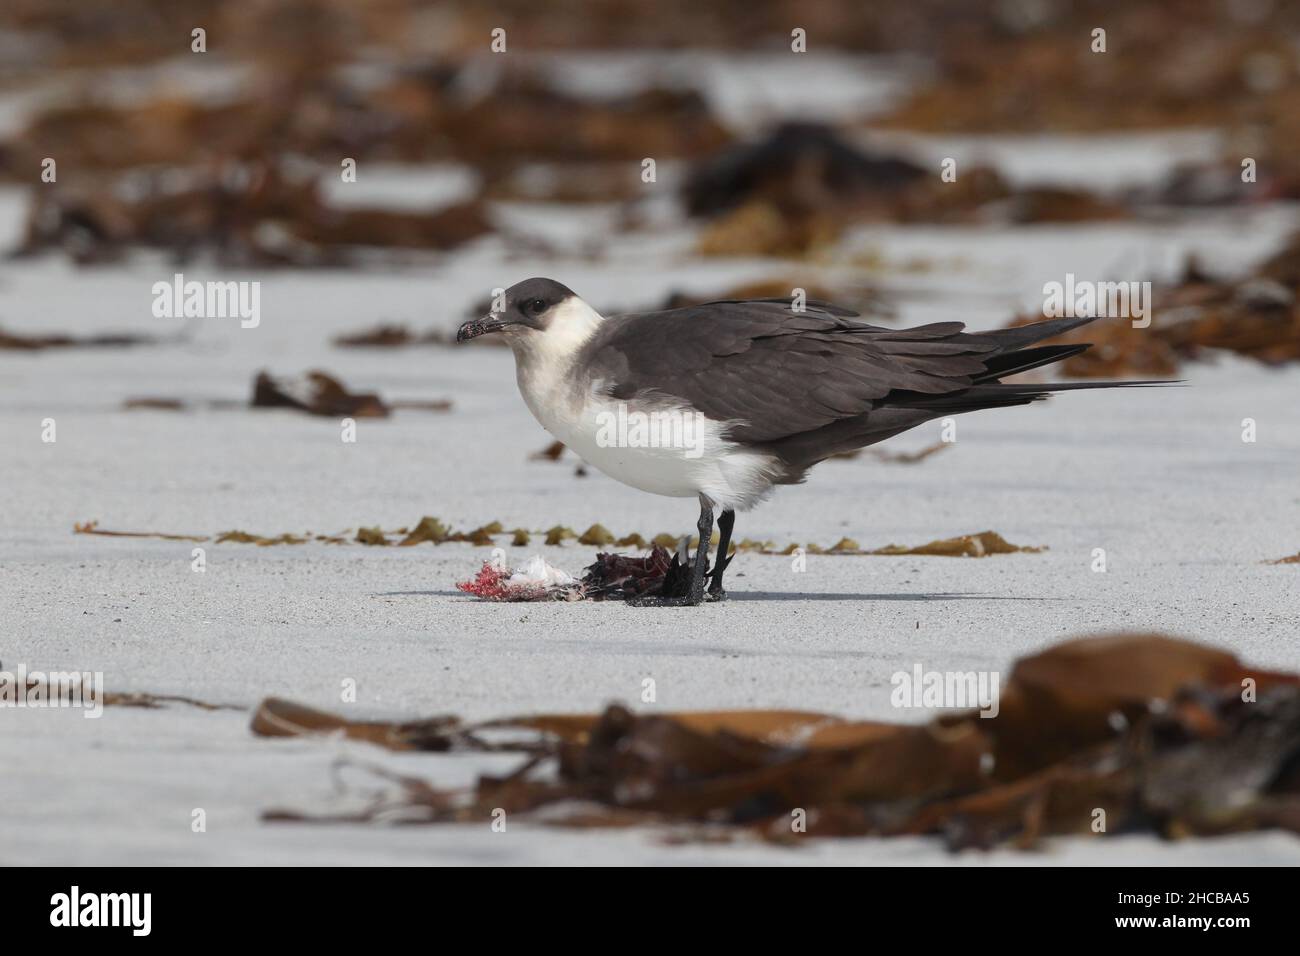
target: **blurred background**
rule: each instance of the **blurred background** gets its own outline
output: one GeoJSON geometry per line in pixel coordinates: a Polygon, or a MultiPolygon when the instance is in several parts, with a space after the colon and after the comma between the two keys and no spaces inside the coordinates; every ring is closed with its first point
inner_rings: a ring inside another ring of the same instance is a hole
{"type": "MultiPolygon", "coordinates": [[[[935,269],[925,258],[892,262],[865,229],[880,224],[971,226],[1171,222],[1203,208],[1244,208],[1294,200],[1300,188],[1300,67],[1297,56],[1300,8],[1267,0],[1168,0],[1146,3],[924,0],[884,4],[765,2],[424,3],[417,0],[248,0],[176,3],[11,0],[0,14],[0,166],[4,233],[13,254],[111,269],[151,251],[170,264],[200,263],[223,269],[453,269],[447,257],[490,247],[502,258],[501,283],[457,282],[440,329],[491,291],[555,256],[597,261],[629,250],[662,276],[688,256],[724,260],[703,285],[682,278],[595,301],[598,306],[638,308],[732,293],[726,259],[759,258],[798,263],[764,268],[763,291],[784,290],[796,279],[870,311],[891,314],[889,298],[860,280],[874,273],[935,269]]],[[[1262,319],[1218,311],[1217,321],[1274,320],[1268,328],[1183,330],[1136,340],[1105,370],[1171,368],[1199,342],[1293,359],[1295,322],[1283,307],[1298,270],[1278,262],[1238,298],[1272,313],[1262,319]]],[[[1241,256],[1194,262],[1139,237],[1096,268],[1132,279],[1207,280],[1242,268],[1241,256]]],[[[10,348],[26,336],[63,333],[11,302],[0,316],[10,348]]],[[[1233,295],[1200,282],[1177,297],[1179,307],[1233,295]]],[[[430,330],[390,327],[374,341],[394,346],[430,330]]],[[[130,327],[132,311],[102,316],[130,327]]]]}

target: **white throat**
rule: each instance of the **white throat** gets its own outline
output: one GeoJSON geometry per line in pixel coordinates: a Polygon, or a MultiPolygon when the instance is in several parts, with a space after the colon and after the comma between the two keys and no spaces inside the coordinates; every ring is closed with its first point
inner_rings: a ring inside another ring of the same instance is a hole
{"type": "Polygon", "coordinates": [[[550,406],[568,400],[566,385],[570,383],[569,372],[578,352],[606,319],[577,296],[571,296],[552,308],[547,316],[548,324],[544,331],[520,329],[507,336],[515,356],[518,386],[531,410],[540,418],[538,405],[550,406]]]}

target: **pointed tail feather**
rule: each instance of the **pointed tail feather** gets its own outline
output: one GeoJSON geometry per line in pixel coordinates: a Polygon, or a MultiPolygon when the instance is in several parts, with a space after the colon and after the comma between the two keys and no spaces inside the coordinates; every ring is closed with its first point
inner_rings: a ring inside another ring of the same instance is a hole
{"type": "Polygon", "coordinates": [[[1021,349],[1038,342],[1060,335],[1097,320],[1098,316],[1084,316],[1052,319],[1025,325],[991,331],[977,334],[996,343],[1002,352],[1010,352],[1021,349]]]}
{"type": "Polygon", "coordinates": [[[988,372],[975,378],[975,383],[994,382],[1004,377],[1034,369],[1049,364],[1067,359],[1088,349],[1090,345],[1083,343],[1073,345],[1045,346],[998,354],[983,360],[988,372]]]}
{"type": "Polygon", "coordinates": [[[1111,382],[1029,383],[1000,383],[978,384],[959,392],[935,395],[916,393],[893,393],[887,403],[889,407],[919,409],[942,413],[957,413],[991,408],[1021,405],[1045,399],[1056,392],[1105,388],[1158,387],[1184,384],[1179,381],[1147,380],[1111,382]]]}

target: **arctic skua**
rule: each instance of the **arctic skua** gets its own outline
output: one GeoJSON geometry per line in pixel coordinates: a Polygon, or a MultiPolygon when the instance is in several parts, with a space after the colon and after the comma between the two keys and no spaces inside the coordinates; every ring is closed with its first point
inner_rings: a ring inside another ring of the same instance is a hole
{"type": "Polygon", "coordinates": [[[929,420],[981,409],[1026,405],[1057,391],[1165,383],[1139,382],[1005,383],[1003,378],[1066,359],[1090,347],[1086,344],[1035,345],[1095,319],[1091,317],[1055,319],[1013,328],[971,334],[955,320],[899,330],[865,324],[854,311],[825,302],[784,299],[725,300],[666,311],[603,316],[565,286],[548,278],[531,278],[508,288],[497,301],[498,311],[460,326],[457,341],[501,333],[514,352],[518,388],[531,412],[546,430],[594,467],[629,486],[660,495],[699,499],[698,542],[684,594],[659,597],[651,603],[685,605],[720,599],[736,512],[750,509],[778,485],[802,482],[811,467],[827,458],[880,442],[929,420]],[[715,510],[720,537],[716,560],[706,574],[715,510]]]}

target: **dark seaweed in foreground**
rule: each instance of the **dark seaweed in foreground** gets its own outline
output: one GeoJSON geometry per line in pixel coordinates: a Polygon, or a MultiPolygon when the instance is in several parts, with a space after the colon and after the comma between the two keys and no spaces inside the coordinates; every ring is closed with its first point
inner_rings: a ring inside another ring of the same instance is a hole
{"type": "MultiPolygon", "coordinates": [[[[374,822],[399,816],[405,822],[488,822],[497,813],[557,826],[685,825],[688,835],[746,832],[786,843],[810,836],[942,835],[953,849],[1007,845],[1026,848],[1049,836],[1149,832],[1170,838],[1278,828],[1300,833],[1300,677],[1249,669],[1226,651],[1155,635],[1119,635],[1068,641],[1017,663],[1000,697],[997,716],[957,711],[921,726],[852,721],[829,715],[794,711],[636,713],[616,704],[599,714],[532,715],[471,724],[450,716],[404,723],[355,722],[276,699],[265,700],[253,717],[253,733],[269,737],[331,733],[397,750],[519,752],[522,763],[506,776],[484,776],[467,790],[440,789],[420,778],[397,776],[397,793],[343,819],[374,822]]],[[[271,820],[336,820],[280,810],[265,814],[271,820]]]]}

